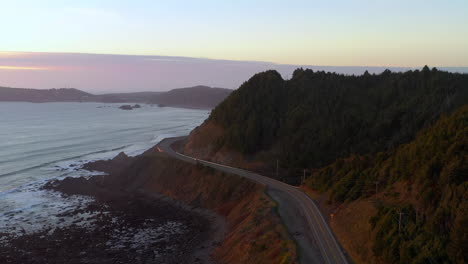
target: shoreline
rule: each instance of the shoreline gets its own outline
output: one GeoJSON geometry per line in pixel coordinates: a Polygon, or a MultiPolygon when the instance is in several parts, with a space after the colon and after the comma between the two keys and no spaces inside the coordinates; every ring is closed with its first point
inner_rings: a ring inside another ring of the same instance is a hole
{"type": "MultiPolygon", "coordinates": [[[[24,233],[16,237],[7,233],[1,234],[3,241],[0,245],[0,259],[2,263],[36,263],[40,259],[48,263],[64,261],[68,263],[81,263],[83,259],[91,263],[127,263],[131,261],[135,263],[202,263],[212,264],[216,263],[211,257],[214,248],[221,243],[224,236],[226,226],[223,217],[210,210],[188,205],[158,193],[150,192],[145,192],[140,189],[130,191],[124,189],[125,185],[106,184],[115,180],[120,182],[116,175],[93,175],[79,178],[68,177],[61,179],[53,179],[44,184],[41,189],[56,191],[60,192],[62,196],[72,197],[78,195],[92,197],[94,201],[84,209],[75,209],[63,215],[59,214],[61,222],[68,217],[79,218],[71,225],[53,230],[49,229],[30,234],[24,233]],[[132,240],[132,232],[126,232],[121,230],[137,230],[143,228],[147,231],[154,229],[158,230],[166,224],[171,222],[180,223],[187,228],[180,234],[170,234],[166,237],[156,234],[156,240],[151,240],[132,246],[127,242],[132,240]],[[119,253],[111,246],[102,243],[111,240],[113,232],[124,233],[122,240],[127,240],[126,245],[119,245],[119,253]],[[157,254],[146,249],[149,246],[156,248],[157,254]],[[141,219],[155,222],[158,225],[149,225],[141,219]],[[80,240],[88,240],[85,245],[80,240]],[[60,248],[67,248],[66,253],[60,248]],[[117,223],[115,219],[123,219],[117,223]]],[[[102,159],[90,163],[105,162],[102,159]]],[[[87,163],[78,169],[84,170],[87,163]]],[[[125,156],[129,160],[136,158],[125,156]]],[[[118,174],[116,169],[113,173],[118,174]]]]}
{"type": "Polygon", "coordinates": [[[202,252],[196,247],[205,241],[210,229],[206,228],[212,220],[193,210],[188,211],[166,200],[151,198],[141,196],[133,198],[131,202],[113,201],[109,203],[91,203],[87,208],[61,214],[62,219],[72,216],[80,216],[79,220],[67,227],[21,235],[16,237],[8,237],[5,233],[6,239],[0,246],[0,260],[4,263],[113,263],[166,263],[170,264],[183,263],[210,263],[208,262],[199,262],[195,256],[201,255],[204,259],[207,252],[202,252]],[[127,206],[131,207],[144,208],[146,212],[130,208],[122,209],[127,206]]]}
{"type": "Polygon", "coordinates": [[[99,264],[122,263],[163,263],[167,264],[202,263],[210,264],[221,263],[230,264],[247,263],[251,264],[272,263],[281,259],[282,263],[297,263],[297,255],[296,246],[289,235],[277,213],[278,207],[266,193],[265,187],[242,177],[217,171],[200,164],[193,165],[173,158],[164,153],[158,152],[157,144],[138,156],[130,157],[122,153],[109,160],[100,160],[88,163],[79,168],[88,171],[107,173],[88,177],[72,177],[53,180],[47,183],[45,189],[60,191],[64,196],[83,195],[93,196],[97,202],[78,212],[69,213],[78,216],[77,224],[84,219],[78,214],[91,212],[99,225],[89,232],[74,225],[49,234],[45,232],[21,237],[13,247],[5,248],[0,242],[0,260],[10,257],[5,263],[93,263],[99,264]],[[188,226],[189,230],[185,234],[172,233],[173,238],[165,238],[152,233],[151,229],[159,229],[167,222],[173,222],[188,226]],[[128,243],[136,235],[148,234],[145,239],[163,238],[162,241],[145,241],[154,248],[165,248],[156,254],[144,248],[145,243],[138,245],[135,251],[128,243]],[[155,225],[149,226],[141,218],[155,212],[155,225]],[[109,239],[115,243],[121,240],[128,244],[119,245],[119,250],[104,246],[109,239]],[[108,230],[117,230],[118,240],[112,240],[112,232],[108,230]],[[114,216],[125,218],[124,221],[114,221],[114,216]],[[131,228],[127,233],[119,230],[131,228]],[[36,257],[43,257],[39,262],[36,257]]]}
{"type": "Polygon", "coordinates": [[[164,195],[159,193],[144,193],[150,197],[158,197],[164,201],[167,201],[174,205],[174,206],[179,207],[191,213],[197,214],[206,219],[210,222],[209,229],[207,233],[207,238],[199,244],[194,249],[192,256],[193,263],[216,264],[217,262],[212,258],[212,254],[216,247],[220,245],[222,242],[226,233],[227,228],[226,219],[222,216],[211,210],[200,207],[196,207],[188,205],[183,202],[164,195]]]}
{"type": "Polygon", "coordinates": [[[0,99],[0,103],[23,103],[38,104],[61,103],[69,103],[92,104],[103,104],[108,105],[110,104],[118,106],[116,105],[120,106],[124,104],[138,104],[148,106],[148,107],[167,108],[186,109],[193,110],[210,111],[214,109],[214,107],[203,106],[193,105],[159,105],[155,103],[141,102],[134,101],[122,102],[112,102],[90,101],[81,101],[83,102],[77,101],[1,101],[0,99]]]}

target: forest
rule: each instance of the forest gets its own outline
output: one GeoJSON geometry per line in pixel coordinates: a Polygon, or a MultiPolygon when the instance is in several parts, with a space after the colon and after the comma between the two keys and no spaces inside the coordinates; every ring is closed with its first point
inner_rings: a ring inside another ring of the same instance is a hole
{"type": "Polygon", "coordinates": [[[341,159],[315,172],[306,182],[309,187],[324,192],[330,191],[330,202],[341,203],[366,198],[374,198],[379,214],[369,219],[375,232],[373,251],[376,256],[380,256],[388,263],[465,263],[468,259],[468,212],[468,106],[465,105],[451,115],[442,117],[436,124],[420,132],[414,141],[400,146],[393,151],[373,155],[359,156],[355,155],[346,159],[341,159]],[[397,217],[400,212],[404,215],[403,228],[399,229],[397,217]],[[378,199],[374,187],[377,181],[379,190],[378,199]],[[397,190],[398,183],[404,186],[403,190],[397,190]],[[403,192],[408,194],[406,198],[400,197],[403,192]]]}
{"type": "Polygon", "coordinates": [[[291,177],[301,178],[303,168],[307,169],[306,186],[327,195],[330,204],[341,204],[363,199],[372,199],[378,213],[369,219],[373,231],[372,252],[385,263],[466,263],[468,243],[468,181],[467,150],[468,136],[468,74],[449,73],[425,66],[422,70],[395,72],[387,70],[380,74],[346,75],[301,69],[295,70],[291,79],[285,81],[277,71],[266,71],[253,76],[212,111],[208,120],[223,128],[223,133],[216,143],[216,148],[232,149],[242,153],[246,158],[261,160],[273,171],[275,166],[274,160],[278,160],[280,168],[291,177]]]}
{"type": "Polygon", "coordinates": [[[268,71],[256,74],[213,110],[208,119],[224,128],[225,132],[216,145],[220,148],[224,146],[241,152],[247,156],[262,152],[266,152],[279,161],[281,167],[286,169],[303,168],[317,168],[353,154],[363,155],[388,150],[413,139],[419,130],[433,123],[444,113],[449,113],[468,101],[468,75],[441,71],[425,67],[421,70],[398,73],[387,70],[378,75],[366,73],[358,76],[313,71],[308,69],[297,69],[290,80],[284,80],[277,71],[268,71]]]}

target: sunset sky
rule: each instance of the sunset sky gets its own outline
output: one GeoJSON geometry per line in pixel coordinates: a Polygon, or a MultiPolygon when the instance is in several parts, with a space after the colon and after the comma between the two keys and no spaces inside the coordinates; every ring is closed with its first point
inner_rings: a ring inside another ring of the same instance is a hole
{"type": "MultiPolygon", "coordinates": [[[[329,1],[295,0],[222,1],[216,0],[128,1],[84,0],[78,1],[56,0],[32,1],[16,0],[12,1],[2,1],[0,11],[0,31],[2,35],[0,45],[0,85],[34,85],[23,81],[17,76],[34,76],[38,87],[58,85],[65,85],[66,79],[54,81],[39,71],[57,72],[70,77],[70,85],[77,85],[69,72],[90,70],[84,58],[91,56],[82,55],[80,64],[76,54],[71,57],[72,61],[66,61],[67,56],[45,56],[51,53],[80,53],[191,57],[205,62],[209,59],[228,61],[248,69],[242,78],[251,74],[252,63],[258,66],[255,70],[280,65],[415,67],[426,65],[441,67],[468,67],[468,0],[437,1],[433,0],[335,0],[329,1]],[[17,52],[39,52],[26,54],[17,52]]],[[[132,67],[128,57],[113,57],[120,65],[110,63],[109,56],[93,56],[94,66],[112,65],[123,70],[132,67]]],[[[210,80],[212,85],[237,86],[241,77],[236,77],[234,82],[210,80]]],[[[178,86],[186,83],[163,83],[159,86],[178,86]]],[[[203,79],[187,81],[191,85],[203,79]]]]}

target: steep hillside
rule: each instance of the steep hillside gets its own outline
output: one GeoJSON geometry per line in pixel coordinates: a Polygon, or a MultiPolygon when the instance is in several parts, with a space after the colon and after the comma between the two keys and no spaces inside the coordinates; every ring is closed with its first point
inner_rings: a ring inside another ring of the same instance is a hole
{"type": "Polygon", "coordinates": [[[431,124],[444,113],[448,113],[468,101],[468,74],[449,73],[426,67],[421,71],[410,71],[403,73],[393,73],[388,70],[378,75],[347,76],[338,74],[299,69],[295,71],[292,78],[285,81],[275,70],[256,74],[213,110],[208,120],[201,126],[191,133],[185,152],[195,155],[203,154],[205,158],[236,162],[248,166],[253,161],[261,161],[266,172],[275,172],[277,159],[282,173],[298,179],[302,173],[302,168],[316,168],[352,154],[365,154],[388,150],[413,139],[419,130],[431,124]],[[217,132],[212,135],[211,130],[214,126],[217,132]]]}
{"type": "Polygon", "coordinates": [[[233,90],[228,89],[218,88],[213,88],[205,86],[195,86],[195,87],[175,89],[160,94],[152,98],[150,102],[162,105],[175,106],[180,106],[190,108],[196,108],[209,109],[213,108],[225,99],[233,90]]]}
{"type": "Polygon", "coordinates": [[[164,173],[153,174],[152,179],[145,184],[146,191],[156,191],[191,204],[211,209],[226,217],[229,230],[225,237],[224,242],[215,250],[214,255],[221,263],[230,263],[234,264],[241,263],[261,263],[296,263],[296,250],[294,245],[276,212],[276,206],[265,193],[264,187],[237,176],[216,172],[212,169],[201,165],[193,168],[169,160],[165,161],[161,160],[160,166],[164,173]],[[178,177],[170,177],[166,172],[173,169],[167,163],[177,164],[176,169],[178,177]]]}
{"type": "Polygon", "coordinates": [[[354,156],[339,160],[315,172],[306,181],[307,187],[326,193],[331,203],[341,206],[335,213],[336,221],[342,224],[334,226],[338,236],[351,254],[363,263],[369,263],[370,256],[385,263],[466,263],[468,256],[466,249],[468,244],[468,133],[468,106],[465,105],[449,116],[444,116],[434,125],[421,131],[416,139],[389,152],[363,156],[354,156]],[[368,241],[363,238],[363,234],[369,234],[368,241]],[[360,237],[362,241],[354,243],[360,237]],[[353,229],[357,224],[360,228],[353,229]],[[346,224],[346,228],[339,227],[346,224]]]}
{"type": "Polygon", "coordinates": [[[85,168],[89,169],[106,171],[112,174],[99,180],[100,184],[107,186],[115,186],[129,190],[142,190],[147,193],[160,193],[186,203],[191,206],[210,209],[225,217],[228,229],[223,242],[217,246],[213,254],[219,263],[234,264],[242,263],[249,264],[278,263],[278,264],[297,263],[296,248],[294,243],[290,238],[276,211],[276,205],[265,193],[265,187],[241,177],[222,173],[201,165],[192,165],[166,156],[155,151],[150,150],[134,159],[121,154],[112,160],[89,163],[85,168]]]}

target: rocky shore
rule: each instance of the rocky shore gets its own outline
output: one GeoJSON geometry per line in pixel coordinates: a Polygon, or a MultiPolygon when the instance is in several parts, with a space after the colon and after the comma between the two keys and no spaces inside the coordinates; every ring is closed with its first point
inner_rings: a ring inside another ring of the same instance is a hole
{"type": "Polygon", "coordinates": [[[68,210],[62,215],[54,216],[68,224],[34,233],[26,233],[15,236],[8,234],[0,234],[0,263],[151,263],[165,264],[180,263],[194,263],[253,264],[274,263],[297,264],[296,247],[278,216],[276,204],[266,195],[264,186],[235,175],[226,174],[200,164],[194,165],[169,157],[155,146],[139,156],[129,157],[122,153],[111,160],[91,162],[83,166],[85,170],[106,172],[106,175],[76,178],[68,178],[49,182],[43,188],[48,191],[62,194],[65,198],[82,199],[86,197],[93,197],[86,207],[74,210],[68,210]]]}
{"type": "Polygon", "coordinates": [[[190,207],[169,198],[153,193],[149,195],[140,190],[127,188],[127,178],[117,172],[119,168],[126,168],[130,159],[122,153],[112,161],[101,161],[85,165],[85,168],[111,172],[105,168],[110,168],[113,174],[83,178],[69,178],[49,182],[43,188],[48,190],[61,192],[65,196],[84,195],[94,197],[93,201],[84,209],[71,210],[57,216],[63,221],[72,216],[76,220],[67,227],[43,230],[37,233],[19,235],[7,234],[0,234],[0,263],[7,263],[129,263],[212,263],[210,256],[212,247],[219,242],[213,241],[213,235],[219,232],[219,221],[214,214],[202,209],[190,207]]]}

